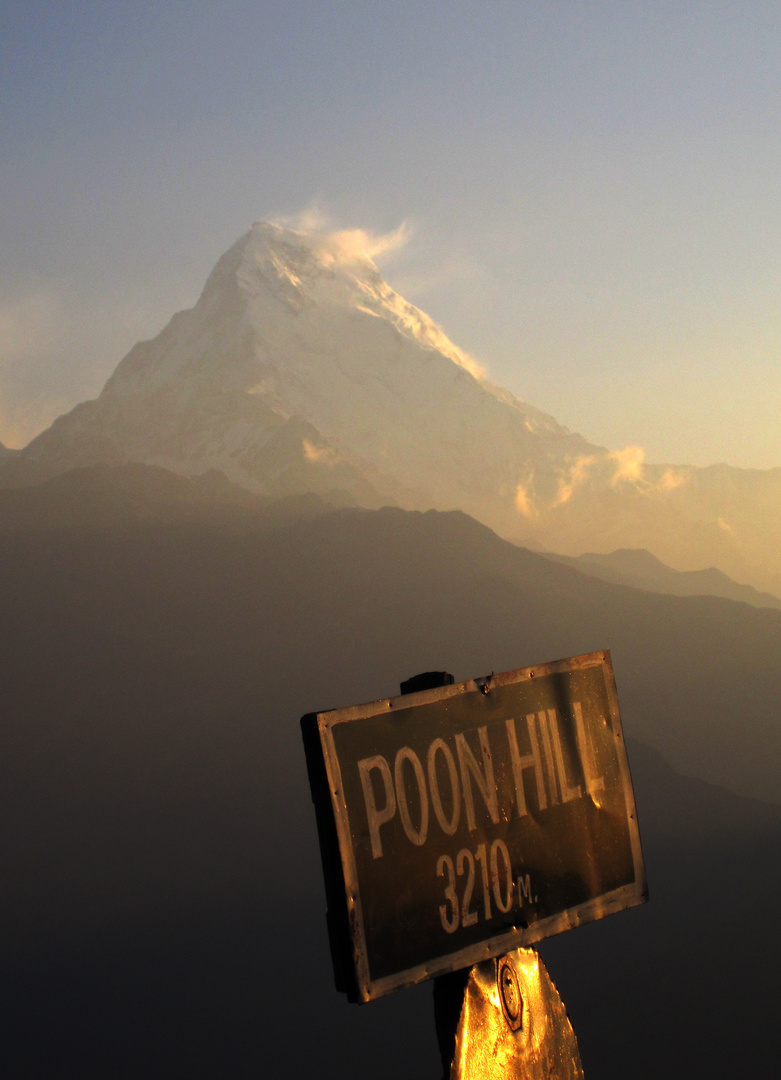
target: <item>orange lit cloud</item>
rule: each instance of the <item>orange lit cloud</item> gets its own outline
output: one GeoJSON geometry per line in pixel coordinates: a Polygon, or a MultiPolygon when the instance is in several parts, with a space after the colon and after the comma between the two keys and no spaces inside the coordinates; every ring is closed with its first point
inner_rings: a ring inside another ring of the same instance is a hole
{"type": "Polygon", "coordinates": [[[611,486],[616,487],[622,483],[634,484],[639,486],[643,480],[643,469],[645,454],[644,448],[638,446],[630,445],[621,450],[611,452],[608,457],[615,462],[615,470],[610,482],[611,486]]]}
{"type": "Polygon", "coordinates": [[[538,512],[534,503],[531,480],[524,484],[518,484],[516,490],[514,500],[516,508],[520,514],[528,518],[535,518],[538,512]]]}
{"type": "Polygon", "coordinates": [[[306,235],[313,250],[325,265],[347,265],[367,260],[372,262],[385,256],[393,254],[406,246],[412,237],[412,230],[408,221],[402,221],[395,229],[383,234],[377,234],[360,228],[344,229],[335,229],[329,216],[316,201],[297,214],[277,216],[272,220],[277,224],[306,235]]]}
{"type": "Polygon", "coordinates": [[[332,467],[340,460],[339,454],[332,448],[325,446],[318,446],[304,438],[302,444],[305,459],[310,463],[332,467]]]}
{"type": "Polygon", "coordinates": [[[681,473],[676,473],[672,470],[668,468],[663,475],[660,482],[660,487],[665,491],[673,490],[681,486],[685,483],[685,478],[681,473]]]}
{"type": "Polygon", "coordinates": [[[614,488],[624,485],[632,487],[638,492],[651,496],[672,491],[685,483],[685,476],[668,468],[656,483],[647,478],[644,448],[632,444],[623,449],[602,454],[584,455],[575,459],[560,475],[553,507],[567,503],[578,489],[601,467],[608,465],[610,469],[609,484],[614,488]]]}
{"type": "Polygon", "coordinates": [[[561,505],[569,501],[576,489],[584,483],[592,466],[599,460],[598,455],[590,455],[577,458],[564,475],[560,477],[556,498],[553,506],[561,505]]]}

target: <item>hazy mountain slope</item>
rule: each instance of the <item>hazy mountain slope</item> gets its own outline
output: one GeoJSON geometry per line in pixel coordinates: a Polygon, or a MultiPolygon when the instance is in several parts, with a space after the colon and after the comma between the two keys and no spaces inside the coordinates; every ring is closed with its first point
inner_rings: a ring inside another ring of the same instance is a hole
{"type": "Polygon", "coordinates": [[[215,471],[193,478],[185,478],[160,467],[137,464],[119,466],[97,466],[77,468],[30,487],[0,490],[0,532],[34,533],[38,531],[80,532],[93,530],[114,532],[153,525],[182,526],[245,532],[251,529],[288,523],[329,512],[337,507],[352,504],[346,493],[330,492],[331,502],[314,493],[276,498],[259,495],[228,481],[223,474],[215,471]]]}
{"type": "MultiPolygon", "coordinates": [[[[349,491],[365,506],[376,507],[385,501],[365,474],[371,472],[373,480],[379,477],[350,454],[337,455],[313,426],[297,417],[282,417],[251,396],[224,393],[213,387],[198,387],[180,397],[169,389],[158,389],[126,405],[107,397],[84,403],[60,419],[1,470],[0,481],[3,487],[22,487],[54,477],[67,469],[102,464],[112,466],[135,462],[160,465],[189,476],[217,470],[253,489],[275,496],[316,492],[349,491]]],[[[379,479],[381,484],[394,490],[397,486],[392,481],[379,479]]]]}
{"type": "MultiPolygon", "coordinates": [[[[153,472],[149,483],[159,507],[149,524],[138,523],[137,473],[121,471],[112,513],[43,529],[21,523],[0,533],[0,697],[3,711],[0,926],[4,965],[4,1060],[13,1077],[141,1075],[168,1080],[256,1074],[430,1078],[437,1070],[429,989],[419,988],[365,1008],[350,1007],[332,991],[315,829],[297,720],[303,712],[396,693],[400,678],[442,666],[461,677],[609,645],[613,651],[626,730],[650,734],[680,761],[697,749],[705,772],[726,766],[733,784],[777,794],[778,657],[781,615],[725,601],[656,596],[596,581],[505,543],[462,514],[340,511],[282,525],[262,516],[228,528],[220,507],[193,520],[198,494],[153,472]]],[[[732,1077],[744,1067],[769,1076],[775,1065],[775,1028],[766,1023],[777,1012],[779,810],[674,774],[654,753],[632,744],[630,753],[651,892],[651,905],[567,935],[551,947],[549,965],[575,1021],[587,1069],[606,1079],[696,1076],[704,1060],[710,1077],[732,1077]],[[727,1001],[731,1023],[713,1025],[713,1008],[727,1001]]],[[[86,474],[52,483],[82,485],[86,474]]]]}
{"type": "Polygon", "coordinates": [[[679,569],[712,566],[765,590],[781,590],[781,469],[762,471],[645,464],[638,448],[611,451],[592,445],[545,414],[485,380],[478,367],[429,318],[386,285],[372,261],[352,250],[343,233],[323,237],[259,222],[219,260],[193,310],[178,313],[156,339],[138,344],[119,365],[97,400],[80,404],[0,468],[2,486],[18,486],[77,465],[144,461],[191,475],[217,467],[234,481],[269,495],[342,490],[367,507],[390,502],[409,508],[462,509],[508,537],[570,554],[643,546],[679,569]]]}
{"type": "Polygon", "coordinates": [[[588,575],[616,583],[668,594],[684,596],[718,596],[761,607],[781,608],[781,598],[734,581],[714,567],[705,570],[677,571],[667,566],[645,549],[619,549],[609,554],[585,553],[576,557],[545,553],[547,557],[575,568],[588,575]]]}
{"type": "MultiPolygon", "coordinates": [[[[612,652],[630,732],[663,750],[677,767],[751,795],[781,801],[777,764],[781,756],[781,729],[777,703],[781,698],[781,613],[717,598],[663,596],[600,581],[508,543],[462,513],[340,510],[297,523],[283,532],[253,527],[245,514],[241,528],[224,529],[224,512],[194,516],[179,492],[183,512],[172,503],[167,520],[175,529],[171,536],[159,527],[165,516],[155,512],[154,527],[127,529],[124,522],[86,534],[83,528],[47,535],[39,530],[0,530],[6,628],[15,627],[13,654],[24,666],[24,641],[37,656],[36,640],[49,626],[87,656],[120,627],[137,628],[148,620],[147,647],[196,654],[208,639],[204,616],[216,621],[223,655],[262,648],[265,663],[277,663],[280,673],[294,669],[297,683],[317,689],[316,675],[326,665],[353,675],[356,641],[366,657],[366,697],[375,697],[410,666],[451,667],[460,678],[608,647],[612,652]],[[97,620],[94,644],[80,640],[78,613],[86,602],[97,620]],[[80,606],[64,627],[55,625],[78,596],[80,606]],[[170,618],[183,621],[174,633],[170,618]]],[[[63,477],[45,489],[53,501],[79,479],[63,477]]],[[[39,506],[33,521],[47,518],[39,506]]]]}
{"type": "Polygon", "coordinates": [[[623,455],[615,455],[618,467],[611,476],[599,476],[599,464],[573,464],[570,475],[576,475],[575,485],[562,488],[567,501],[538,514],[532,531],[517,535],[533,538],[540,547],[575,555],[585,550],[607,552],[620,548],[645,548],[671,566],[684,570],[715,566],[733,578],[777,595],[781,589],[781,469],[743,470],[721,464],[703,468],[684,466],[659,467],[643,465],[630,449],[623,455]],[[582,482],[576,477],[585,470],[586,479],[582,482]]]}

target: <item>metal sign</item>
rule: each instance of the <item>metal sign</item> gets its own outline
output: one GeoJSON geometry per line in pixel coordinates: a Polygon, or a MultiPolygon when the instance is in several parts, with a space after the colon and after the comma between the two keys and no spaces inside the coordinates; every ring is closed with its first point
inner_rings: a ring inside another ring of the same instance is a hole
{"type": "Polygon", "coordinates": [[[309,717],[319,737],[339,851],[359,999],[367,1001],[396,989],[503,954],[569,928],[645,901],[647,895],[642,854],[609,652],[601,652],[309,717]]]}

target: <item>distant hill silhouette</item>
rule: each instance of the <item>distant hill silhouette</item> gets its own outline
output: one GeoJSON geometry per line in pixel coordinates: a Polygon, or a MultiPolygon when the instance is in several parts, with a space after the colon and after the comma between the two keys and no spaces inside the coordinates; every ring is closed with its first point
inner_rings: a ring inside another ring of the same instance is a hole
{"type": "Polygon", "coordinates": [[[734,581],[715,567],[701,570],[687,571],[674,570],[645,549],[618,549],[610,554],[587,553],[574,557],[545,552],[549,558],[574,567],[589,575],[604,580],[657,592],[685,596],[704,595],[724,597],[757,606],[781,609],[781,598],[734,581]]]}
{"type": "Polygon", "coordinates": [[[122,466],[94,466],[74,469],[31,486],[0,490],[0,532],[51,530],[62,532],[78,532],[91,529],[114,530],[159,524],[203,526],[213,529],[245,529],[306,519],[354,503],[346,492],[331,489],[328,501],[313,492],[278,498],[257,494],[229,481],[221,472],[213,471],[191,479],[185,478],[161,467],[130,464],[122,466]]]}
{"type": "Polygon", "coordinates": [[[662,596],[605,583],[507,543],[463,514],[330,509],[317,499],[270,504],[214,478],[192,481],[135,469],[72,473],[28,492],[5,492],[0,507],[0,705],[2,717],[0,848],[0,938],[3,960],[3,1056],[7,1076],[210,1078],[215,1076],[432,1077],[438,1067],[428,986],[361,1008],[348,1006],[332,989],[315,827],[297,721],[304,712],[396,694],[401,678],[443,667],[462,678],[606,647],[613,653],[649,877],[651,904],[548,942],[544,955],[573,1018],[588,1073],[606,1079],[708,1076],[771,1075],[776,1066],[780,808],[745,796],[781,801],[778,775],[781,614],[722,599],[662,596]],[[712,1020],[721,1006],[730,1023],[712,1020]]]}
{"type": "Polygon", "coordinates": [[[781,802],[781,784],[777,771],[781,741],[776,702],[781,699],[781,613],[719,598],[665,596],[600,581],[508,543],[461,512],[331,509],[313,495],[275,502],[247,493],[214,474],[193,482],[147,466],[77,471],[30,490],[0,492],[0,544],[5,580],[2,598],[9,657],[45,635],[61,635],[88,657],[104,647],[115,627],[164,656],[197,655],[216,635],[222,654],[239,656],[263,639],[263,664],[297,672],[296,683],[312,687],[305,707],[316,707],[321,672],[347,679],[342,702],[351,700],[362,684],[352,658],[360,641],[365,696],[387,693],[396,685],[399,669],[448,666],[460,677],[611,647],[629,732],[662,750],[675,766],[748,795],[781,802]],[[91,613],[83,630],[98,640],[83,640],[80,612],[91,613]]]}

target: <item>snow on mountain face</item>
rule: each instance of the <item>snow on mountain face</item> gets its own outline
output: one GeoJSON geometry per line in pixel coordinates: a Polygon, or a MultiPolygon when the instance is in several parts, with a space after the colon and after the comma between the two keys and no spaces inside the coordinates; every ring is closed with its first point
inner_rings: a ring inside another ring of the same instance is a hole
{"type": "Polygon", "coordinates": [[[216,381],[264,398],[279,415],[300,415],[338,433],[343,413],[359,402],[363,410],[375,401],[377,392],[391,395],[382,405],[400,411],[426,391],[440,393],[444,384],[460,379],[480,398],[481,390],[521,411],[530,429],[569,434],[550,417],[485,382],[479,365],[454,345],[432,319],[388,287],[370,258],[344,250],[337,236],[308,235],[265,223],[258,223],[219,261],[188,323],[186,347],[174,351],[138,381],[136,369],[125,361],[106,387],[110,392],[120,393],[159,386],[181,375],[216,381]],[[244,362],[225,364],[225,348],[214,348],[217,329],[222,339],[252,337],[251,354],[244,362]],[[193,366],[193,350],[203,355],[205,361],[193,366]],[[460,369],[474,377],[464,381],[460,369]]]}
{"type": "Polygon", "coordinates": [[[270,494],[343,491],[367,507],[389,502],[412,508],[462,509],[509,537],[570,553],[644,547],[681,570],[713,564],[732,576],[776,592],[781,585],[781,470],[753,474],[719,467],[707,470],[646,465],[638,447],[613,452],[594,446],[486,379],[478,366],[424,313],[395,293],[348,233],[309,234],[259,222],[219,260],[193,310],[178,313],[156,339],[137,344],[114,372],[97,401],[83,403],[53,424],[17,456],[14,466],[56,471],[83,464],[140,461],[192,475],[216,468],[241,485],[270,494]]]}
{"type": "Polygon", "coordinates": [[[177,314],[156,340],[138,344],[118,367],[98,400],[75,409],[30,445],[30,454],[120,460],[142,460],[192,474],[210,467],[222,468],[231,479],[266,491],[282,480],[295,462],[303,466],[307,487],[370,485],[378,498],[413,506],[463,507],[486,518],[493,503],[504,503],[504,518],[514,521],[517,484],[528,472],[529,457],[543,447],[539,472],[554,484],[553,466],[563,453],[581,453],[594,449],[544,414],[485,382],[477,364],[455,346],[427,315],[407,302],[385,283],[371,259],[346,249],[339,236],[307,235],[259,222],[220,259],[193,310],[177,314]],[[289,433],[288,458],[273,450],[283,428],[289,433]]]}

